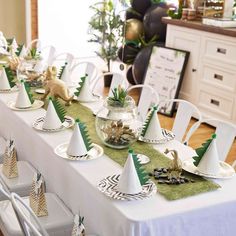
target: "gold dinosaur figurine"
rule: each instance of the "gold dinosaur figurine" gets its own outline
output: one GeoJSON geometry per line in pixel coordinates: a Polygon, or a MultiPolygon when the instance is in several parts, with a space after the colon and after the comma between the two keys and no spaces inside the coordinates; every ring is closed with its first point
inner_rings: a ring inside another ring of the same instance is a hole
{"type": "Polygon", "coordinates": [[[44,83],[45,93],[43,97],[42,98],[43,101],[49,94],[55,98],[59,98],[58,97],[65,101],[67,103],[64,105],[70,105],[72,100],[73,100],[73,96],[69,96],[69,91],[65,83],[59,79],[57,77],[57,70],[55,66],[49,66],[46,71],[45,74],[45,78],[44,83]]]}
{"type": "Polygon", "coordinates": [[[168,179],[172,179],[172,177],[174,177],[178,179],[180,178],[182,171],[182,163],[180,159],[179,160],[178,152],[176,150],[172,150],[166,149],[164,153],[165,154],[171,153],[171,154],[173,158],[173,161],[172,159],[169,167],[168,170],[168,179]]]}

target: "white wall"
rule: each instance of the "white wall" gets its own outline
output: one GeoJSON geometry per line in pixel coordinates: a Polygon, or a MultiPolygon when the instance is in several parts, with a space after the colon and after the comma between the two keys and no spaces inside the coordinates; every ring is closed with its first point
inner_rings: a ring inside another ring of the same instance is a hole
{"type": "Polygon", "coordinates": [[[25,16],[25,0],[0,0],[0,29],[4,34],[6,38],[11,38],[15,37],[19,43],[23,43],[26,41],[26,37],[25,16]]]}
{"type": "Polygon", "coordinates": [[[93,56],[94,46],[90,43],[87,42],[89,36],[87,35],[88,27],[88,22],[92,14],[88,7],[96,0],[39,0],[38,5],[38,15],[39,33],[39,37],[42,41],[55,46],[59,52],[69,52],[73,53],[76,57],[84,57],[93,56]]]}

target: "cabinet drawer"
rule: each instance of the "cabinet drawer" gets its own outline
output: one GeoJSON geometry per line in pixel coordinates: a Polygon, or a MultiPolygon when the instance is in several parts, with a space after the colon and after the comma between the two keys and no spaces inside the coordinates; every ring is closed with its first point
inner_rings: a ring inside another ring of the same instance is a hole
{"type": "Polygon", "coordinates": [[[229,90],[227,91],[233,92],[235,91],[236,77],[236,71],[228,71],[221,68],[210,65],[204,65],[203,68],[203,72],[202,77],[204,82],[208,83],[220,89],[229,90]]]}
{"type": "Polygon", "coordinates": [[[216,93],[212,92],[202,89],[200,89],[199,94],[199,100],[198,104],[199,106],[208,110],[215,113],[225,117],[229,119],[232,117],[233,103],[234,103],[233,96],[232,98],[230,97],[228,98],[221,96],[216,93]]]}
{"type": "Polygon", "coordinates": [[[210,38],[206,38],[205,41],[205,48],[204,57],[209,58],[214,60],[218,60],[223,62],[232,64],[236,64],[236,45],[235,43],[231,43],[226,41],[222,41],[216,40],[210,38]]]}

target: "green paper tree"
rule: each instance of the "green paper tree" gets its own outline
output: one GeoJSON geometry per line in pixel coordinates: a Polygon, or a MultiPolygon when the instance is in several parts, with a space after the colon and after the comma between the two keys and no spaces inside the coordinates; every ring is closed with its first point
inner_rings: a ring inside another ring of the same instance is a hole
{"type": "Polygon", "coordinates": [[[63,66],[62,65],[58,74],[58,79],[61,79],[62,77],[62,75],[65,69],[68,64],[66,61],[65,64],[63,66]]]}
{"type": "Polygon", "coordinates": [[[151,120],[152,119],[154,114],[156,114],[157,108],[157,106],[153,106],[152,109],[149,114],[145,121],[142,129],[141,136],[144,136],[146,133],[151,120]]]}
{"type": "Polygon", "coordinates": [[[4,66],[5,71],[7,76],[10,87],[12,88],[16,85],[13,73],[11,69],[9,68],[11,67],[6,67],[4,66]]]}
{"type": "Polygon", "coordinates": [[[21,81],[25,87],[25,89],[29,98],[29,99],[32,105],[34,103],[34,99],[32,94],[31,91],[29,84],[23,81],[21,81]]]}
{"type": "Polygon", "coordinates": [[[129,153],[132,154],[134,164],[139,178],[141,185],[142,185],[146,184],[149,179],[149,175],[148,174],[140,162],[137,156],[138,155],[134,153],[132,149],[129,149],[129,153]]]}
{"type": "Polygon", "coordinates": [[[76,88],[77,91],[73,94],[76,95],[78,97],[80,94],[86,79],[87,79],[87,75],[88,77],[87,73],[85,76],[81,77],[81,81],[79,83],[79,87],[76,88]]]}
{"type": "Polygon", "coordinates": [[[19,57],[21,52],[24,45],[23,43],[22,45],[18,45],[18,46],[17,50],[15,54],[19,57]]]}
{"type": "Polygon", "coordinates": [[[84,143],[86,147],[87,151],[88,151],[93,147],[92,142],[89,136],[87,128],[85,124],[79,121],[81,120],[77,119],[76,122],[78,124],[82,137],[84,141],[84,143]]]}
{"type": "Polygon", "coordinates": [[[193,164],[196,166],[198,166],[202,158],[206,152],[212,141],[216,138],[216,134],[213,134],[211,139],[209,139],[204,143],[203,143],[201,147],[196,149],[195,150],[197,154],[198,155],[193,157],[194,160],[193,164]]]}
{"type": "Polygon", "coordinates": [[[51,100],[53,104],[57,114],[62,123],[65,121],[66,110],[65,109],[59,101],[58,99],[53,99],[50,97],[49,96],[49,100],[51,100]]]}

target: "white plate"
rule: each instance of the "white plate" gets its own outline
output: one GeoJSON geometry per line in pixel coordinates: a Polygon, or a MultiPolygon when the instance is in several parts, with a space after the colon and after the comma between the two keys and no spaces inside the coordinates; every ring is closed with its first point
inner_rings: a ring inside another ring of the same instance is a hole
{"type": "Polygon", "coordinates": [[[71,156],[67,154],[67,149],[69,144],[68,142],[66,143],[61,144],[54,149],[54,152],[59,156],[65,159],[75,161],[87,161],[96,159],[102,156],[104,152],[102,147],[94,143],[93,144],[93,148],[89,150],[88,154],[84,156],[71,156]]]}
{"type": "Polygon", "coordinates": [[[164,129],[162,129],[162,133],[164,138],[162,139],[147,139],[144,137],[140,135],[139,137],[139,141],[142,141],[147,143],[158,144],[163,144],[174,139],[175,137],[174,133],[171,131],[164,129]]]}
{"type": "Polygon", "coordinates": [[[40,100],[34,100],[34,102],[32,106],[28,108],[19,108],[15,107],[15,101],[9,101],[7,102],[7,106],[11,109],[17,111],[28,111],[35,110],[41,108],[44,104],[44,102],[40,100]]]}
{"type": "Polygon", "coordinates": [[[4,90],[0,89],[0,93],[11,93],[16,92],[20,89],[16,86],[12,87],[14,88],[4,90]]]}
{"type": "Polygon", "coordinates": [[[56,132],[61,131],[73,126],[75,122],[73,118],[68,116],[65,116],[65,118],[64,122],[63,122],[61,127],[56,129],[45,129],[44,130],[43,125],[45,118],[46,117],[41,117],[39,118],[32,124],[33,128],[34,128],[39,131],[50,132],[56,132]]]}
{"type": "Polygon", "coordinates": [[[41,88],[42,89],[35,89],[35,92],[38,94],[45,94],[45,89],[41,88]]]}
{"type": "Polygon", "coordinates": [[[145,164],[146,164],[150,162],[150,158],[147,156],[143,154],[137,154],[137,157],[141,165],[142,163],[142,165],[145,164]]]}
{"type": "Polygon", "coordinates": [[[156,185],[150,180],[144,185],[142,187],[142,192],[135,194],[128,194],[118,191],[117,186],[119,181],[120,175],[111,175],[113,176],[108,176],[108,177],[100,181],[98,185],[98,189],[102,192],[107,196],[113,198],[113,199],[130,201],[135,200],[142,200],[152,196],[156,193],[157,189],[156,185]]]}
{"type": "Polygon", "coordinates": [[[102,98],[102,96],[97,95],[93,94],[93,99],[91,100],[78,100],[77,96],[75,100],[83,103],[88,103],[97,102],[101,100],[102,98]]]}
{"type": "Polygon", "coordinates": [[[182,166],[182,168],[186,171],[191,173],[197,175],[204,177],[211,178],[222,179],[226,179],[230,178],[234,176],[235,172],[232,166],[231,166],[225,162],[221,161],[219,161],[220,166],[220,170],[218,174],[216,175],[207,174],[201,173],[193,163],[193,160],[191,159],[189,160],[187,160],[183,161],[182,166]]]}

